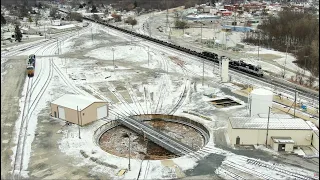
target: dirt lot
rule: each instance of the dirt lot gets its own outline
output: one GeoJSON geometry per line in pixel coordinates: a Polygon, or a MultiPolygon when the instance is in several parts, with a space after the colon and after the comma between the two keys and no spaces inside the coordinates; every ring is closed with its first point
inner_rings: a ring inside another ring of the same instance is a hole
{"type": "Polygon", "coordinates": [[[12,169],[10,164],[11,162],[11,156],[13,153],[11,149],[13,146],[13,134],[15,122],[18,118],[19,114],[19,100],[21,96],[22,89],[25,81],[25,71],[24,66],[21,65],[25,63],[24,58],[18,57],[14,57],[3,64],[6,68],[7,73],[3,76],[3,82],[1,85],[1,179],[6,179],[11,178],[11,172],[8,172],[12,169]]]}

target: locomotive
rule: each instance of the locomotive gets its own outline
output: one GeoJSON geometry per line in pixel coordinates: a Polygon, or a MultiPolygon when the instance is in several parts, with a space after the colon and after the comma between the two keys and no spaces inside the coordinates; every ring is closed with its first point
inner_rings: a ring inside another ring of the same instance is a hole
{"type": "Polygon", "coordinates": [[[33,54],[29,55],[27,62],[27,73],[28,77],[32,77],[34,76],[35,62],[35,56],[36,55],[33,54]]]}
{"type": "Polygon", "coordinates": [[[28,65],[27,68],[27,73],[28,77],[33,77],[34,75],[34,66],[30,65],[28,65]]]}
{"type": "MultiPolygon", "coordinates": [[[[239,70],[243,72],[251,74],[259,77],[263,77],[263,72],[260,65],[253,65],[245,62],[241,60],[240,61],[232,60],[229,57],[229,66],[230,68],[239,70]]],[[[217,54],[205,51],[203,51],[200,57],[204,58],[210,61],[212,61],[218,63],[219,61],[218,55],[217,54]]],[[[226,57],[224,56],[220,56],[220,60],[222,57],[226,57]]]]}

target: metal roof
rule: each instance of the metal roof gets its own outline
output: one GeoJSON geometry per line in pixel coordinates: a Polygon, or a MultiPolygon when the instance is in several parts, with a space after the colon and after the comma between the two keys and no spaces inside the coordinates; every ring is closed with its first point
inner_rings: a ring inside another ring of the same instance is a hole
{"type": "MultiPolygon", "coordinates": [[[[286,118],[284,119],[280,118],[270,117],[269,122],[269,129],[290,130],[290,129],[307,130],[311,130],[312,128],[303,120],[299,118],[292,118],[290,119],[286,118]]],[[[267,129],[267,126],[268,118],[250,117],[230,117],[229,120],[233,129],[267,129]]]]}
{"type": "Polygon", "coordinates": [[[56,105],[72,109],[77,110],[77,106],[79,111],[84,109],[93,103],[98,102],[105,102],[103,101],[95,98],[79,95],[70,94],[66,94],[52,102],[52,104],[56,104],[56,105]]]}
{"type": "Polygon", "coordinates": [[[274,141],[272,142],[278,143],[293,144],[294,144],[294,141],[290,138],[292,137],[276,137],[272,136],[271,139],[274,141]]]}

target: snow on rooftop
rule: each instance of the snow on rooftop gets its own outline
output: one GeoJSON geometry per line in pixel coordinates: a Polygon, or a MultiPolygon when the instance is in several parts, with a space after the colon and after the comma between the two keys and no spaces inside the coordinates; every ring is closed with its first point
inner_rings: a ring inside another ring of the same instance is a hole
{"type": "Polygon", "coordinates": [[[73,24],[67,24],[69,25],[57,26],[51,26],[51,28],[60,29],[74,28],[76,26],[73,24]]]}
{"type": "Polygon", "coordinates": [[[251,94],[260,95],[273,95],[273,92],[269,90],[258,88],[260,89],[253,89],[251,92],[251,94]]]}
{"type": "MultiPolygon", "coordinates": [[[[284,130],[288,129],[294,130],[292,129],[298,130],[296,129],[303,130],[311,130],[312,128],[303,120],[298,118],[286,119],[271,117],[269,119],[269,129],[273,129],[284,130]]],[[[233,129],[267,129],[268,118],[264,118],[246,117],[230,117],[229,120],[233,129]]]]}
{"type": "Polygon", "coordinates": [[[83,96],[81,95],[67,94],[59,98],[52,102],[54,104],[58,105],[72,109],[77,110],[77,106],[79,110],[83,109],[87,107],[91,104],[95,102],[104,102],[104,101],[94,98],[83,96]]]}

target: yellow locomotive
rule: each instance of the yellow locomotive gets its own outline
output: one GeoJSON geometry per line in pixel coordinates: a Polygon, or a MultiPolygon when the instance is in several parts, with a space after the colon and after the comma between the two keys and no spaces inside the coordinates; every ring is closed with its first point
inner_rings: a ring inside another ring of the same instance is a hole
{"type": "Polygon", "coordinates": [[[33,77],[34,75],[34,66],[30,65],[28,65],[27,68],[27,73],[28,77],[33,77]]]}
{"type": "Polygon", "coordinates": [[[35,62],[35,56],[36,55],[32,54],[30,55],[29,56],[27,62],[27,74],[29,78],[34,76],[35,62]]]}

